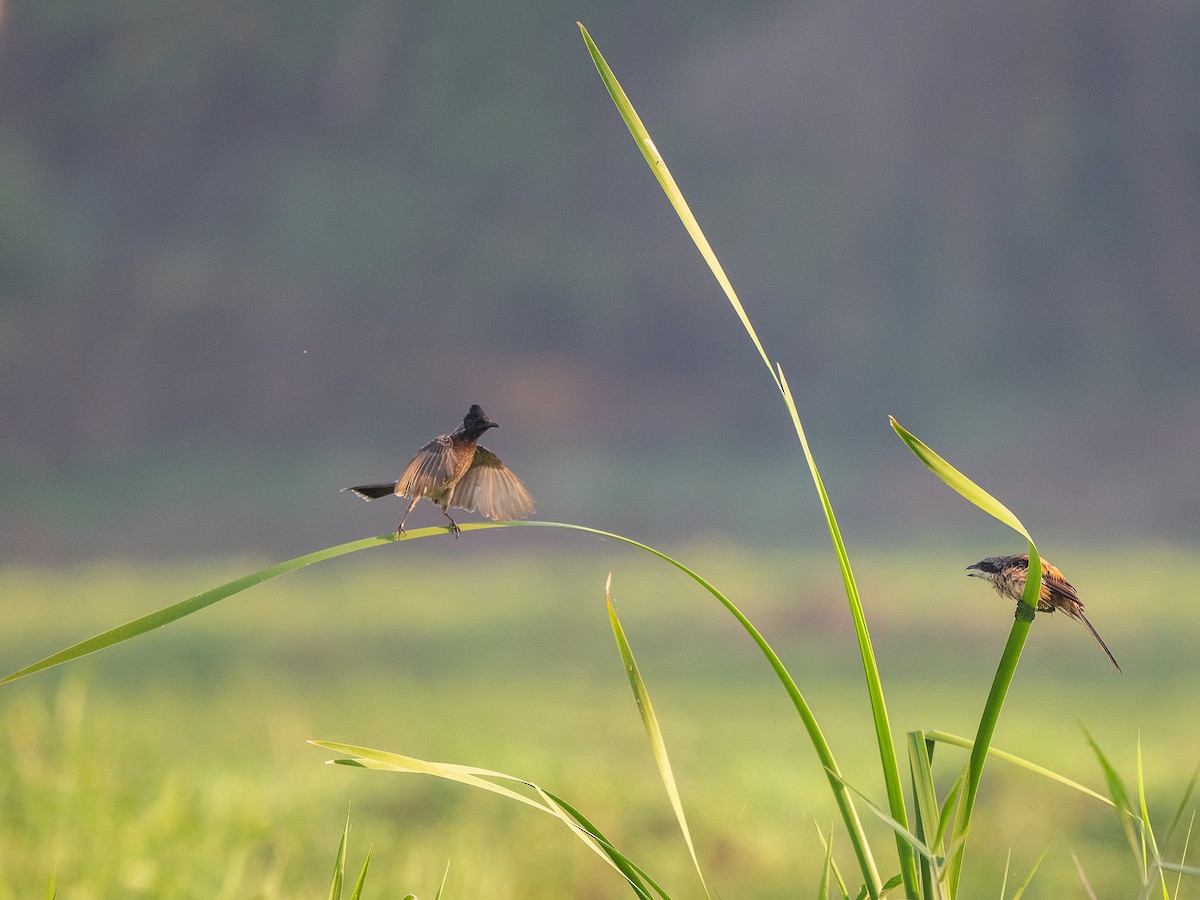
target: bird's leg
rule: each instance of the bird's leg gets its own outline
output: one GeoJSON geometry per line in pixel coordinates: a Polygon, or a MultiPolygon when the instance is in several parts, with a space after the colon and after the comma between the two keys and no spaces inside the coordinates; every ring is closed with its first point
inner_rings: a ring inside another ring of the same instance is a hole
{"type": "Polygon", "coordinates": [[[456,539],[461,532],[461,529],[449,514],[446,508],[442,507],[442,511],[450,523],[450,529],[456,539]]]}
{"type": "Polygon", "coordinates": [[[398,540],[404,536],[405,532],[404,525],[407,518],[417,503],[420,497],[414,497],[410,503],[402,519],[400,524],[395,532],[395,538],[398,540]]]}

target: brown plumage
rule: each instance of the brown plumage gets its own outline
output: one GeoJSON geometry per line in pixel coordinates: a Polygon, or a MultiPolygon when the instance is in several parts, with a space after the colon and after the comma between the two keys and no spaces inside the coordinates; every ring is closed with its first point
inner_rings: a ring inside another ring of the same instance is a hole
{"type": "Polygon", "coordinates": [[[479,405],[472,405],[461,427],[450,434],[441,435],[424,445],[410,462],[398,481],[345,488],[368,501],[393,494],[412,499],[395,534],[402,537],[407,516],[423,496],[436,503],[450,521],[450,529],[457,536],[461,530],[446,510],[449,506],[478,512],[491,519],[523,519],[534,511],[533,499],[518,477],[504,465],[494,453],[477,444],[478,438],[489,429],[500,426],[488,418],[479,405]]]}
{"type": "MultiPolygon", "coordinates": [[[[1076,590],[1057,567],[1042,559],[1042,576],[1037,611],[1051,613],[1058,610],[1083,624],[1119,671],[1120,667],[1106,644],[1084,614],[1084,605],[1076,590]]],[[[1029,562],[1029,554],[990,557],[967,567],[969,576],[983,578],[990,582],[1000,595],[1020,603],[1026,585],[1029,562]]]]}

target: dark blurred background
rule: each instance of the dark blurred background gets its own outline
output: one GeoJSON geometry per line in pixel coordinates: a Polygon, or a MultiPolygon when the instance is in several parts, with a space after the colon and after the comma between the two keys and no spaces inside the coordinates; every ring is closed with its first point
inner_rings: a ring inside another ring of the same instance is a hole
{"type": "Polygon", "coordinates": [[[24,0],[7,4],[0,34],[0,559],[45,563],[92,557],[296,553],[396,527],[400,504],[361,505],[338,488],[393,477],[422,442],[455,426],[475,401],[504,426],[488,442],[532,487],[541,517],[595,525],[646,539],[728,535],[748,541],[825,541],[810,480],[786,414],[756,353],[630,140],[587,55],[574,21],[582,19],[621,79],[717,251],[771,354],[785,368],[843,526],[851,537],[889,542],[986,524],[926,473],[886,426],[889,412],[1010,505],[1038,535],[1193,542],[1200,515],[1200,113],[1200,5],[1164,0],[734,3],[471,3],[24,0]]]}

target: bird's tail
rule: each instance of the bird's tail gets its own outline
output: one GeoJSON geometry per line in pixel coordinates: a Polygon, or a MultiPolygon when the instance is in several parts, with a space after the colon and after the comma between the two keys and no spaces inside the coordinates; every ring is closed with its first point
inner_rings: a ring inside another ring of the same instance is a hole
{"type": "Polygon", "coordinates": [[[395,494],[396,482],[376,484],[355,486],[342,489],[343,492],[348,491],[352,492],[363,499],[368,501],[395,494]]]}
{"type": "Polygon", "coordinates": [[[1118,672],[1122,672],[1121,668],[1113,655],[1099,634],[1086,617],[1081,609],[1077,608],[1072,610],[1073,617],[1077,618],[1088,630],[1116,668],[1118,672]]]}

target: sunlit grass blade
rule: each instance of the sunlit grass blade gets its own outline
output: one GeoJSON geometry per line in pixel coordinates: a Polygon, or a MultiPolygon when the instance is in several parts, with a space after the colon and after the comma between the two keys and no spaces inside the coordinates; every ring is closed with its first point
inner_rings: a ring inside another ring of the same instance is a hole
{"type": "MultiPolygon", "coordinates": [[[[853,622],[871,708],[881,766],[887,792],[891,815],[898,821],[907,822],[902,782],[879,672],[861,599],[845,545],[832,505],[807,440],[789,384],[781,367],[776,367],[778,382],[798,436],[824,513],[840,571],[853,622]]],[[[897,845],[902,877],[907,890],[912,894],[917,888],[916,861],[906,845],[897,837],[897,845]]]]}
{"type": "Polygon", "coordinates": [[[368,848],[368,851],[351,895],[351,900],[361,900],[367,874],[372,854],[372,850],[368,848]]]}
{"type": "Polygon", "coordinates": [[[1119,774],[1088,730],[1081,724],[1080,726],[1088,743],[1091,747],[1105,777],[1111,799],[1111,804],[1116,810],[1119,822],[1135,860],[1141,863],[1142,859],[1139,849],[1139,841],[1132,824],[1136,816],[1126,788],[1119,774]]]}
{"type": "MultiPolygon", "coordinates": [[[[393,542],[395,536],[389,535],[363,539],[332,547],[286,561],[235,580],[116,627],[66,648],[0,679],[1,685],[113,646],[164,626],[201,610],[231,596],[276,577],[313,564],[360,550],[393,542]]],[[[406,540],[447,533],[442,527],[410,531],[405,536],[406,540]]]]}
{"type": "MultiPolygon", "coordinates": [[[[1098,792],[1047,768],[1001,749],[989,746],[988,755],[1015,765],[1091,797],[1110,807],[1117,806],[1114,802],[1098,792]]],[[[970,739],[935,730],[924,733],[929,739],[949,745],[971,750],[974,744],[970,739]]]]}
{"type": "Polygon", "coordinates": [[[661,778],[706,897],[710,896],[690,832],[662,733],[650,697],[624,630],[615,609],[611,594],[612,577],[610,572],[605,585],[606,602],[610,622],[631,687],[661,778]]]}
{"type": "Polygon", "coordinates": [[[766,659],[793,702],[832,787],[835,800],[848,830],[853,848],[872,897],[877,897],[881,889],[880,880],[862,824],[849,793],[836,775],[839,771],[836,761],[809,705],[785,666],[771,646],[739,608],[714,586],[688,567],[655,549],[626,537],[583,526],[525,521],[500,523],[481,523],[463,526],[464,531],[471,528],[546,526],[571,529],[607,537],[641,549],[679,569],[695,581],[714,597],[737,621],[752,639],[766,659]]]}
{"type": "Polygon", "coordinates": [[[1176,885],[1174,897],[1177,899],[1182,887],[1182,879],[1184,874],[1190,874],[1200,876],[1200,869],[1186,866],[1187,856],[1190,847],[1195,821],[1195,812],[1189,819],[1189,823],[1180,857],[1180,862],[1173,868],[1168,864],[1164,863],[1164,868],[1177,873],[1176,885]]]}
{"type": "Polygon", "coordinates": [[[1090,900],[1098,900],[1097,895],[1092,887],[1081,862],[1075,852],[1071,851],[1070,855],[1080,881],[1090,900]]]}
{"type": "Polygon", "coordinates": [[[825,855],[822,870],[822,875],[819,883],[817,896],[818,900],[828,900],[832,884],[833,860],[832,849],[833,843],[833,834],[832,828],[829,837],[827,841],[823,840],[825,847],[825,855]]]}
{"type": "MultiPolygon", "coordinates": [[[[904,824],[896,820],[885,810],[870,801],[863,792],[839,779],[862,800],[873,813],[902,839],[913,848],[916,854],[927,862],[931,871],[929,882],[935,898],[949,897],[954,894],[947,894],[942,874],[947,858],[930,846],[904,824]]],[[[955,852],[959,843],[965,840],[965,835],[951,844],[950,853],[955,852]]]]}
{"type": "Polygon", "coordinates": [[[335,863],[329,896],[329,900],[340,900],[343,886],[345,861],[350,827],[350,819],[348,815],[335,860],[335,863]]]}
{"type": "MultiPolygon", "coordinates": [[[[873,653],[845,548],[813,457],[809,449],[796,407],[781,370],[773,365],[729,279],[634,107],[584,26],[579,24],[584,41],[604,84],[641,153],[726,296],[781,392],[801,442],[825,512],[846,584],[864,664],[890,806],[893,814],[901,820],[907,818],[899,769],[873,653]]],[[[873,897],[881,890],[878,875],[863,837],[852,830],[851,839],[873,897]]],[[[897,839],[902,874],[909,891],[915,888],[915,861],[903,842],[897,839]]]]}
{"type": "Polygon", "coordinates": [[[1005,506],[951,465],[938,454],[900,425],[894,417],[888,416],[891,426],[917,457],[945,483],[969,501],[1021,534],[1028,540],[1032,539],[1018,518],[1005,506]]]}
{"type": "Polygon", "coordinates": [[[577,826],[596,840],[626,877],[635,891],[650,896],[650,890],[664,898],[668,897],[666,891],[640,867],[618,851],[601,830],[577,809],[561,798],[547,790],[534,786],[540,796],[577,826]]]}
{"type": "Polygon", "coordinates": [[[1136,750],[1138,795],[1144,859],[1152,862],[1152,867],[1147,876],[1147,882],[1143,893],[1148,898],[1152,891],[1152,883],[1156,881],[1160,884],[1163,900],[1169,900],[1169,893],[1165,877],[1160,865],[1163,861],[1154,832],[1146,798],[1142,750],[1139,734],[1136,750]]]}
{"type": "Polygon", "coordinates": [[[1167,832],[1166,841],[1169,841],[1171,837],[1185,813],[1190,800],[1200,779],[1200,766],[1194,772],[1182,796],[1167,832]]]}
{"type": "Polygon", "coordinates": [[[518,802],[553,816],[563,822],[579,840],[626,879],[641,899],[653,900],[647,883],[654,887],[660,897],[669,900],[669,896],[650,880],[643,884],[640,868],[635,866],[596,830],[574,815],[574,810],[549,792],[545,791],[532,782],[503,773],[469,766],[433,762],[384,751],[341,743],[313,740],[312,744],[349,757],[331,760],[332,764],[403,773],[430,775],[487,791],[518,802]],[[505,781],[522,785],[534,791],[540,799],[534,799],[494,781],[505,781]]]}
{"type": "Polygon", "coordinates": [[[444,891],[450,867],[450,861],[448,860],[442,878],[435,896],[434,900],[440,900],[444,891]]]}
{"type": "MultiPolygon", "coordinates": [[[[943,852],[939,844],[940,832],[938,827],[939,810],[929,757],[929,743],[922,732],[916,731],[907,735],[912,791],[915,810],[914,822],[918,838],[937,853],[943,852]]],[[[927,900],[934,896],[933,873],[927,859],[921,858],[922,875],[921,882],[922,897],[927,900]]]]}
{"type": "Polygon", "coordinates": [[[848,898],[848,889],[836,861],[833,857],[832,846],[833,831],[832,826],[828,840],[815,821],[813,822],[816,832],[829,863],[830,869],[840,895],[848,898]]]}
{"type": "Polygon", "coordinates": [[[1044,859],[1049,849],[1049,845],[1047,845],[1034,863],[1029,872],[1014,894],[1012,900],[1020,900],[1031,883],[1037,871],[1044,859]]]}
{"type": "Polygon", "coordinates": [[[734,309],[767,367],[772,370],[771,362],[753,326],[729,280],[665,163],[628,97],[582,23],[577,23],[589,52],[603,82],[643,156],[684,226],[696,245],[734,309]]]}
{"type": "MultiPolygon", "coordinates": [[[[888,417],[893,429],[914,454],[943,482],[979,508],[1011,528],[1027,540],[1029,556],[1026,584],[1009,636],[1002,654],[983,710],[969,761],[965,792],[956,818],[955,833],[957,838],[968,829],[987,756],[987,752],[1033,620],[1040,591],[1042,570],[1040,554],[1029,532],[1010,510],[900,425],[894,417],[888,417]]],[[[961,875],[962,855],[961,849],[949,866],[952,890],[956,893],[961,875]]]]}

